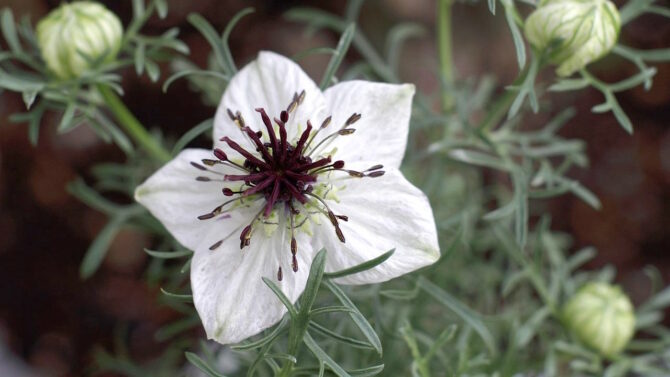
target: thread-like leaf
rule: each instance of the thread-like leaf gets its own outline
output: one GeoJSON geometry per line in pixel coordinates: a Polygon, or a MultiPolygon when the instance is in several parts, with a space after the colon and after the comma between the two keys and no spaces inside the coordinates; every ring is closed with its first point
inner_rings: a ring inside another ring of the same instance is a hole
{"type": "Polygon", "coordinates": [[[210,365],[196,354],[191,352],[185,352],[185,356],[188,361],[193,365],[210,377],[225,377],[224,375],[218,372],[215,368],[210,365]]]}
{"type": "Polygon", "coordinates": [[[356,25],[353,23],[347,26],[341,36],[337,46],[330,60],[320,84],[322,90],[329,86],[337,70],[341,64],[350,46],[356,31],[356,25]]]}

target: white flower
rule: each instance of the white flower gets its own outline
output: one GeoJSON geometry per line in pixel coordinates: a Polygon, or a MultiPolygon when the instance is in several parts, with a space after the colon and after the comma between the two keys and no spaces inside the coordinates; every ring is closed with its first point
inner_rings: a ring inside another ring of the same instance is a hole
{"type": "Polygon", "coordinates": [[[338,271],[374,258],[391,249],[397,250],[390,259],[373,269],[336,280],[343,284],[362,284],[383,282],[435,262],[439,256],[436,228],[430,206],[424,194],[406,180],[398,169],[406,146],[414,86],[356,81],[343,82],[321,92],[312,80],[291,60],[273,53],[261,52],[258,57],[232,78],[218,108],[214,124],[214,151],[188,148],[157,172],[136,190],[136,200],[148,208],[183,245],[195,251],[191,267],[191,282],[194,302],[208,336],[223,344],[236,342],[258,333],[280,320],[286,310],[261,278],[272,278],[291,301],[295,301],[303,291],[313,256],[324,247],[327,251],[326,272],[338,271]]]}
{"type": "Polygon", "coordinates": [[[552,48],[551,62],[559,66],[556,71],[559,76],[569,76],[586,65],[606,55],[616,43],[621,25],[620,17],[615,4],[608,0],[545,0],[540,2],[538,8],[532,12],[525,22],[525,34],[531,44],[539,49],[552,48]]]}
{"type": "Polygon", "coordinates": [[[61,78],[76,78],[92,68],[90,64],[112,61],[116,56],[121,46],[123,30],[121,23],[116,15],[99,3],[87,1],[64,3],[50,13],[37,24],[37,39],[42,56],[50,70],[57,76],[61,78]]]}

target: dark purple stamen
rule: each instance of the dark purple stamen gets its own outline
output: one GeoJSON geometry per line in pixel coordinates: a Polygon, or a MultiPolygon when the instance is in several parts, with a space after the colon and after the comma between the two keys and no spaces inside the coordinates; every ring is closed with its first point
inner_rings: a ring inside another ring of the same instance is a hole
{"type": "MultiPolygon", "coordinates": [[[[253,130],[247,126],[239,111],[234,112],[228,109],[227,114],[254,146],[256,151],[246,149],[228,137],[221,138],[229,147],[244,158],[243,164],[231,161],[225,152],[217,147],[213,152],[216,159],[202,159],[202,163],[190,162],[196,169],[223,176],[217,179],[201,176],[196,177],[196,181],[209,182],[213,180],[228,182],[241,182],[241,186],[236,190],[226,187],[222,188],[223,196],[234,197],[208,213],[197,217],[201,220],[208,220],[224,213],[224,208],[231,203],[245,200],[250,197],[255,201],[259,196],[265,200],[265,204],[252,221],[240,232],[240,249],[250,245],[255,222],[263,217],[267,219],[279,204],[284,205],[290,220],[291,239],[290,246],[292,257],[291,267],[293,271],[298,271],[298,245],[294,232],[297,228],[293,221],[300,211],[294,207],[299,204],[314,203],[328,217],[339,240],[344,243],[345,239],[338,221],[349,221],[347,216],[333,214],[324,199],[315,194],[313,184],[317,182],[320,174],[335,171],[343,172],[353,177],[378,177],[384,174],[383,165],[376,165],[362,172],[344,169],[346,161],[338,160],[333,162],[331,156],[320,156],[314,151],[335,137],[353,134],[356,130],[349,127],[361,118],[361,114],[354,113],[347,119],[342,127],[326,137],[320,138],[316,146],[310,146],[319,132],[330,125],[332,117],[328,116],[316,130],[308,119],[305,129],[294,145],[289,141],[286,126],[291,115],[304,100],[306,91],[295,93],[291,102],[285,110],[281,111],[278,118],[271,118],[263,108],[256,108],[265,127],[269,141],[263,141],[263,132],[253,130]],[[225,165],[240,170],[240,174],[224,174],[208,169],[216,165],[225,165]],[[277,134],[273,120],[278,130],[277,134]],[[310,155],[315,154],[314,160],[310,155]]],[[[223,241],[218,241],[209,248],[213,250],[220,246],[223,241]]],[[[283,277],[280,266],[276,278],[281,281],[283,277]]]]}

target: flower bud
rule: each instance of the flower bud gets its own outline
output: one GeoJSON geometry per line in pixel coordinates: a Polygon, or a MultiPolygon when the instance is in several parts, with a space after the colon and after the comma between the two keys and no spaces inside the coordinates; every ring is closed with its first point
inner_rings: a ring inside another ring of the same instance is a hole
{"type": "Polygon", "coordinates": [[[37,40],[43,57],[48,67],[57,77],[65,79],[78,77],[99,63],[112,61],[116,56],[120,48],[123,32],[121,23],[116,15],[100,4],[95,2],[81,1],[82,2],[65,3],[51,12],[37,24],[37,40]]]}
{"type": "Polygon", "coordinates": [[[535,47],[541,50],[550,49],[550,61],[558,66],[556,71],[559,76],[569,76],[583,67],[607,54],[616,43],[621,26],[621,20],[616,6],[610,0],[541,0],[537,9],[525,20],[525,35],[529,42],[535,47]]]}
{"type": "Polygon", "coordinates": [[[628,298],[619,287],[600,282],[596,283],[589,283],[584,286],[568,301],[563,310],[564,322],[582,342],[607,357],[615,356],[624,348],[634,334],[635,324],[635,316],[633,306],[628,298]]]}

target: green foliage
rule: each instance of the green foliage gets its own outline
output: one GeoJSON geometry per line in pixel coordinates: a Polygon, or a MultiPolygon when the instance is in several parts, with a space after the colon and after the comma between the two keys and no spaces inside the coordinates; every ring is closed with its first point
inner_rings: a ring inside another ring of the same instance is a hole
{"type": "Polygon", "coordinates": [[[0,88],[22,93],[27,112],[22,114],[15,114],[11,121],[28,123],[29,139],[35,146],[38,142],[39,128],[45,113],[51,111],[62,114],[57,130],[61,133],[66,133],[82,125],[87,125],[106,143],[114,143],[128,154],[132,153],[133,147],[129,139],[119,127],[105,115],[105,104],[101,99],[97,87],[110,88],[119,94],[123,94],[120,82],[121,76],[117,73],[121,68],[133,65],[138,75],[146,72],[152,81],[157,81],[161,75],[157,62],[169,59],[172,51],[184,54],[190,53],[187,45],[177,39],[178,29],[171,29],[159,36],[146,36],[139,33],[140,28],[154,12],[158,12],[161,17],[165,17],[167,9],[165,0],[152,0],[146,8],[143,1],[133,1],[133,18],[125,33],[120,56],[115,60],[104,64],[80,77],[66,80],[57,78],[45,65],[35,39],[33,28],[27,17],[19,23],[15,22],[11,9],[2,9],[0,13],[0,29],[11,50],[7,51],[0,50],[0,88]]]}
{"type": "MultiPolygon", "coordinates": [[[[551,230],[551,222],[537,204],[560,195],[572,194],[597,210],[601,205],[596,195],[572,177],[574,169],[588,168],[585,142],[561,136],[561,127],[570,122],[576,110],[554,108],[547,93],[597,89],[606,101],[592,109],[598,113],[611,112],[625,130],[632,133],[634,127],[616,99],[617,93],[639,86],[651,88],[656,70],[651,64],[670,60],[670,49],[638,50],[619,44],[612,52],[638,67],[639,72],[617,83],[606,83],[586,68],[573,77],[539,82],[546,67],[546,52],[527,50],[521,32],[524,13],[536,2],[501,0],[514,45],[520,73],[501,95],[495,95],[497,82],[490,76],[453,81],[443,89],[454,102],[445,110],[434,110],[434,98],[417,92],[403,172],[430,197],[440,235],[442,258],[434,265],[415,274],[379,285],[341,288],[336,279],[383,264],[395,250],[351,268],[325,274],[326,249],[318,253],[312,263],[306,289],[298,301],[293,304],[269,278],[263,281],[289,311],[279,324],[231,348],[197,340],[199,319],[192,305],[188,276],[192,252],[181,247],[155,219],[138,205],[113,203],[107,196],[132,198],[135,187],[156,168],[164,156],[173,156],[212,128],[212,118],[199,124],[174,141],[136,130],[142,126],[110,95],[122,94],[118,69],[129,66],[156,82],[161,76],[157,63],[171,57],[168,50],[188,55],[188,47],[178,40],[176,28],[154,37],[140,34],[141,27],[153,13],[164,18],[168,11],[166,0],[133,0],[133,19],[126,31],[120,58],[79,79],[55,81],[40,58],[28,20],[16,23],[9,9],[0,13],[0,30],[10,51],[0,51],[0,88],[22,93],[27,111],[11,116],[14,121],[27,123],[30,141],[37,144],[41,119],[48,110],[61,113],[58,130],[63,133],[85,124],[127,153],[125,163],[103,163],[93,167],[89,185],[79,178],[67,190],[84,203],[109,217],[87,252],[79,270],[83,279],[95,274],[117,232],[128,226],[153,235],[156,249],[145,250],[152,258],[145,272],[148,284],[160,291],[159,301],[182,315],[158,330],[155,339],[170,342],[163,353],[151,361],[135,362],[128,357],[122,325],[112,352],[95,351],[96,371],[110,371],[129,376],[166,376],[201,372],[208,376],[372,376],[376,375],[447,376],[577,376],[667,375],[670,330],[661,325],[665,308],[670,307],[670,293],[652,269],[647,271],[655,288],[636,312],[637,336],[619,356],[607,358],[581,344],[562,323],[561,308],[580,286],[589,281],[610,281],[615,277],[612,267],[587,272],[581,267],[597,253],[593,248],[573,250],[569,236],[551,230]],[[529,110],[546,120],[528,127],[529,110]],[[134,147],[143,146],[154,161],[134,147]],[[106,110],[111,110],[115,120],[107,118],[106,110]]],[[[323,89],[342,79],[363,79],[401,83],[398,66],[406,41],[426,35],[423,26],[403,22],[389,29],[382,54],[355,23],[363,1],[350,1],[343,16],[312,8],[294,8],[283,14],[286,20],[305,24],[308,34],[322,29],[340,36],[337,45],[312,48],[294,55],[294,61],[316,53],[332,56],[320,83],[323,89]]],[[[202,34],[213,50],[207,67],[201,68],[183,56],[172,61],[173,73],[162,82],[166,92],[174,81],[185,77],[208,105],[215,105],[237,68],[227,42],[238,21],[254,10],[247,7],[231,17],[221,34],[199,14],[190,14],[187,21],[202,34]]],[[[652,0],[631,0],[620,10],[624,24],[647,12],[667,16],[670,10],[652,0]]],[[[488,0],[487,7],[495,15],[496,1],[488,0]]]]}

